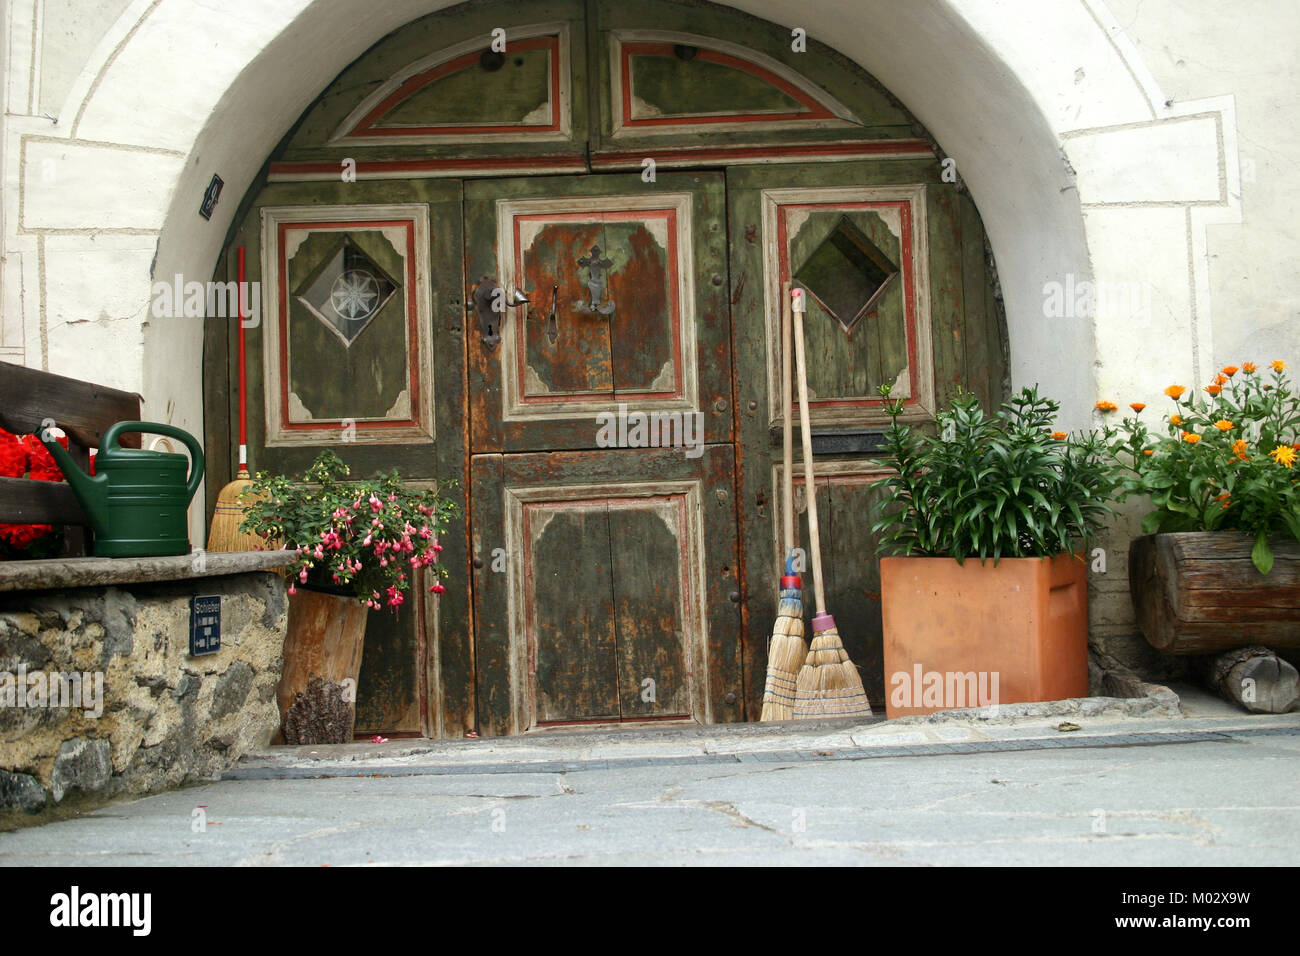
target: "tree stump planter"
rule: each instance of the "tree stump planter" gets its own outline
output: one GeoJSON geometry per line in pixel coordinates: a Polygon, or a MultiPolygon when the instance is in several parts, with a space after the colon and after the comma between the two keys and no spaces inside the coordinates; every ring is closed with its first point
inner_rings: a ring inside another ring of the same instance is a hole
{"type": "Polygon", "coordinates": [[[280,742],[291,744],[351,742],[354,730],[356,690],[360,670],[368,610],[352,597],[299,587],[290,597],[283,672],[277,693],[283,729],[280,742]],[[316,739],[302,739],[304,728],[311,728],[307,735],[316,739]]]}
{"type": "Polygon", "coordinates": [[[881,572],[887,717],[930,713],[944,709],[1086,697],[1089,691],[1086,566],[1080,553],[1046,558],[1009,558],[983,564],[975,557],[961,564],[950,558],[882,558],[881,572]]]}
{"type": "Polygon", "coordinates": [[[1137,622],[1146,640],[1158,651],[1171,654],[1209,654],[1260,643],[1271,648],[1300,648],[1300,543],[1279,539],[1270,542],[1276,560],[1268,575],[1261,575],[1250,560],[1254,539],[1238,532],[1187,532],[1148,535],[1133,540],[1129,555],[1130,588],[1137,622]]]}

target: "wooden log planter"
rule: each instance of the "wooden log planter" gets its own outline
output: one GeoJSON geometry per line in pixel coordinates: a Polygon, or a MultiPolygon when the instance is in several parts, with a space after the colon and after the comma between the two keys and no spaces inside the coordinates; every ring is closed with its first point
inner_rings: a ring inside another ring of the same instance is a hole
{"type": "Polygon", "coordinates": [[[1272,649],[1300,649],[1300,543],[1281,539],[1270,541],[1276,560],[1269,574],[1261,575],[1251,562],[1252,537],[1234,532],[1189,532],[1148,535],[1135,539],[1130,546],[1129,565],[1130,587],[1138,624],[1148,642],[1159,651],[1171,654],[1209,654],[1260,643],[1272,649]]]}
{"type": "Polygon", "coordinates": [[[352,597],[299,587],[289,600],[288,631],[285,642],[284,665],[277,696],[282,718],[282,734],[276,741],[292,745],[352,742],[355,722],[355,692],[360,670],[368,610],[352,597]]]}

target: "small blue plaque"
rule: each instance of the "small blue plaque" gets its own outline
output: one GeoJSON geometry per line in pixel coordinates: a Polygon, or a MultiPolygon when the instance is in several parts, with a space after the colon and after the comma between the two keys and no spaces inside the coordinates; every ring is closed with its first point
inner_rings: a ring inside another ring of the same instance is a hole
{"type": "Polygon", "coordinates": [[[221,618],[221,596],[193,596],[191,600],[190,641],[190,654],[194,656],[214,653],[220,650],[221,618]]]}

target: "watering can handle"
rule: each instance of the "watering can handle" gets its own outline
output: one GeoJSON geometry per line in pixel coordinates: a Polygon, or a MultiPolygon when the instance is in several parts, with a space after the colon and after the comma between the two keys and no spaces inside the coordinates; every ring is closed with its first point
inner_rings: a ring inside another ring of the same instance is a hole
{"type": "Polygon", "coordinates": [[[205,461],[201,446],[191,434],[182,429],[167,424],[135,421],[126,421],[113,424],[104,435],[103,443],[106,448],[116,447],[120,435],[126,433],[144,433],[166,435],[182,441],[190,451],[191,465],[187,486],[187,502],[193,498],[203,477],[205,461]]]}

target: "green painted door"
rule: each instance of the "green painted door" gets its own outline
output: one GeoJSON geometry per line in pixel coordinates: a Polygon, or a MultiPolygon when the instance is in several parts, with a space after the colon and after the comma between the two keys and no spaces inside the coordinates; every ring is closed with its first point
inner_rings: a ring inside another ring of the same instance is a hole
{"type": "MultiPolygon", "coordinates": [[[[238,247],[246,249],[247,276],[261,309],[247,335],[248,446],[251,469],[299,476],[324,447],[335,451],[358,476],[397,469],[416,486],[456,480],[446,491],[464,505],[464,342],[462,332],[462,186],[457,179],[398,182],[283,183],[264,187],[239,223],[220,265],[224,278],[235,279],[238,247]]],[[[357,694],[357,734],[460,734],[474,727],[473,702],[469,689],[470,645],[464,532],[459,526],[444,540],[442,559],[454,569],[445,594],[436,599],[418,582],[397,615],[388,610],[369,613],[357,694]]],[[[214,491],[234,471],[237,440],[237,354],[235,322],[208,321],[206,343],[208,422],[230,424],[218,442],[210,439],[214,491]]]]}
{"type": "Polygon", "coordinates": [[[552,724],[638,720],[736,720],[741,716],[739,593],[735,509],[730,308],[727,298],[724,184],[718,173],[660,175],[653,183],[634,175],[476,181],[466,185],[467,301],[481,305],[472,311],[468,364],[470,418],[471,514],[479,717],[485,733],[509,733],[552,724]]]}
{"type": "MultiPolygon", "coordinates": [[[[883,707],[884,691],[878,561],[870,511],[881,470],[871,464],[873,442],[888,421],[877,390],[885,382],[906,402],[905,418],[923,424],[961,388],[976,394],[988,405],[1003,400],[1006,347],[986,265],[984,234],[973,203],[955,185],[944,182],[933,160],[733,167],[727,173],[732,297],[741,447],[740,510],[747,589],[746,693],[750,708],[760,704],[781,554],[781,438],[779,316],[783,283],[804,288],[809,402],[817,470],[816,486],[828,607],[874,706],[883,707]]],[[[806,500],[799,440],[795,438],[795,494],[798,546],[807,547],[806,500]]],[[[813,599],[809,568],[804,600],[813,599]]]]}

